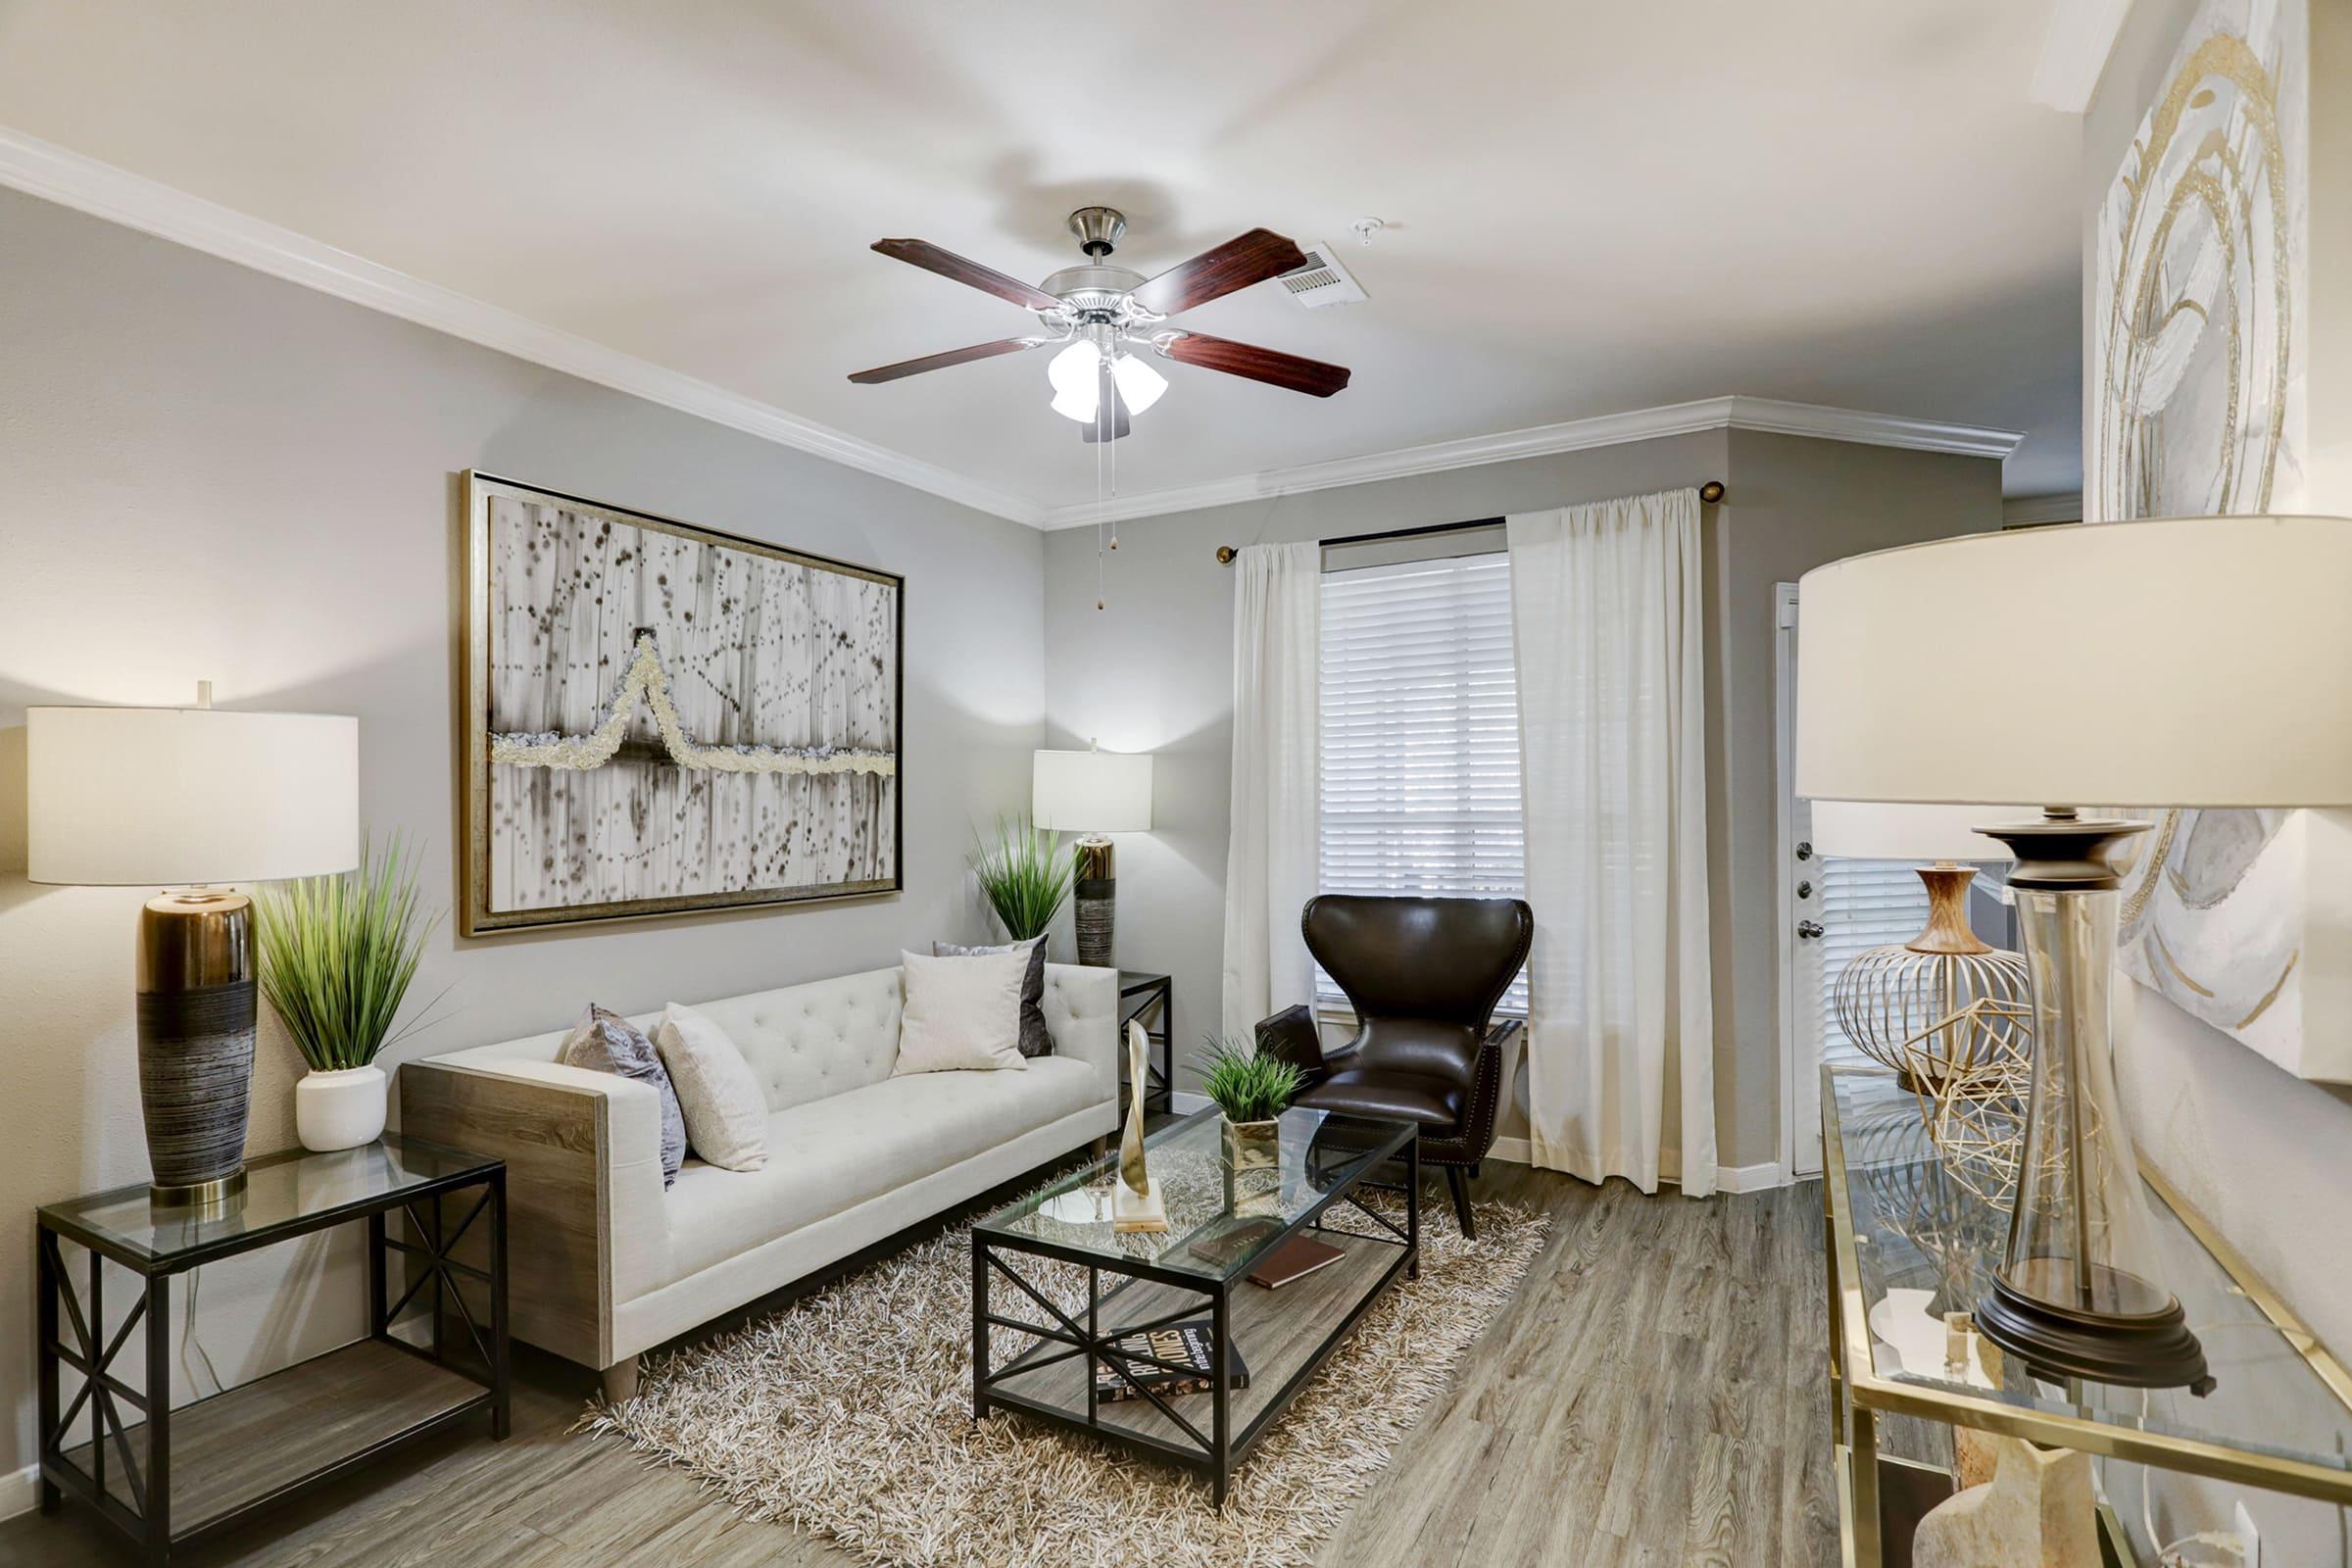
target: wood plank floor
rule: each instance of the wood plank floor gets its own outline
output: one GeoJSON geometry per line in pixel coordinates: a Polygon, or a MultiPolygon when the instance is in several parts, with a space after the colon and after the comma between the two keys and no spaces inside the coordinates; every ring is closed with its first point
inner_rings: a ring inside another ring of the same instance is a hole
{"type": "MultiPolygon", "coordinates": [[[[1691,1201],[1492,1163],[1480,1192],[1532,1200],[1551,1212],[1555,1232],[1513,1301],[1466,1355],[1454,1387],[1430,1409],[1320,1556],[1322,1568],[1827,1568],[1838,1559],[1829,1449],[1817,1187],[1691,1201]]],[[[846,1568],[857,1559],[788,1527],[742,1520],[681,1474],[645,1468],[622,1444],[567,1435],[594,1381],[580,1370],[518,1346],[514,1436],[500,1446],[475,1433],[439,1439],[238,1532],[187,1560],[213,1568],[440,1568],[708,1564],[713,1567],[846,1568]]],[[[0,1525],[0,1568],[109,1568],[141,1560],[128,1544],[70,1501],[58,1516],[25,1515],[0,1525]]],[[[1451,1223],[1440,1184],[1423,1200],[1431,1224],[1451,1223]]]]}

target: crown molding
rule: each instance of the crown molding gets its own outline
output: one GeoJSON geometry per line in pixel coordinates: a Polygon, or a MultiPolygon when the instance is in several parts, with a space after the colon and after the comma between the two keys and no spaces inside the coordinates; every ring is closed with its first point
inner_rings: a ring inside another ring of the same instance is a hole
{"type": "Polygon", "coordinates": [[[1284,495],[1716,429],[1740,429],[1999,460],[2014,452],[2024,435],[2009,430],[1737,395],[1617,413],[1512,431],[1291,467],[1198,484],[1123,496],[1102,507],[1088,502],[1046,509],[1041,526],[1054,530],[1233,504],[1284,495]]]}
{"type": "Polygon", "coordinates": [[[2002,505],[2002,527],[2018,527],[2080,521],[2083,518],[2082,494],[2078,491],[2034,497],[2004,498],[2002,505]]]}
{"type": "Polygon", "coordinates": [[[2028,95],[2034,103],[2065,113],[2084,114],[2132,4],[2132,0],[2060,0],[2052,14],[2028,95]]]}
{"type": "Polygon", "coordinates": [[[0,183],[394,317],[1035,528],[1065,528],[1714,429],[1743,429],[1994,459],[2005,458],[2023,438],[2018,432],[1744,396],[1726,396],[1607,415],[1124,496],[1102,508],[1089,503],[1051,507],[370,261],[307,236],[0,125],[0,183]]]}
{"type": "Polygon", "coordinates": [[[307,236],[0,125],[0,185],[163,237],[242,266],[637,397],[1031,526],[1041,525],[1043,509],[1029,500],[760,402],[372,262],[307,236]]]}

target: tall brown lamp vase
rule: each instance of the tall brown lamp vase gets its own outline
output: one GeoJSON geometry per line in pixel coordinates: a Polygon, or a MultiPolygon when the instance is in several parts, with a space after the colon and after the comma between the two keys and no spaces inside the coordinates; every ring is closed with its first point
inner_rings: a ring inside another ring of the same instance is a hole
{"type": "Polygon", "coordinates": [[[343,715],[215,710],[203,687],[193,709],[35,707],[27,712],[28,877],[36,883],[163,887],[140,910],[135,953],[138,1071],[155,1203],[172,1206],[223,1204],[241,1191],[257,1014],[251,901],[225,885],[342,871],[358,864],[357,719],[343,715]]]}

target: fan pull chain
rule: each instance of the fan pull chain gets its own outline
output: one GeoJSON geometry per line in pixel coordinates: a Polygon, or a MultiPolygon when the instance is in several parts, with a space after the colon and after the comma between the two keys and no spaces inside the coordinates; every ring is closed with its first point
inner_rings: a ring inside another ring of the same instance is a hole
{"type": "Polygon", "coordinates": [[[1098,406],[1095,412],[1097,464],[1098,612],[1106,609],[1104,531],[1104,465],[1103,448],[1107,443],[1102,438],[1105,434],[1104,407],[1102,396],[1107,376],[1107,364],[1098,358],[1098,406]]]}

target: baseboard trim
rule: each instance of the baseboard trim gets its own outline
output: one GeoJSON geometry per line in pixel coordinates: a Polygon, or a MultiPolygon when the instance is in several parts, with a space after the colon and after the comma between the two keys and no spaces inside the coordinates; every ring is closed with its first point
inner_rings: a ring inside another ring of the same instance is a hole
{"type": "Polygon", "coordinates": [[[1786,1166],[1776,1161],[1738,1167],[1718,1166],[1716,1178],[1717,1191],[1725,1193],[1740,1194],[1766,1191],[1790,1185],[1790,1176],[1786,1166]]]}
{"type": "Polygon", "coordinates": [[[24,1467],[12,1473],[0,1474],[0,1520],[5,1520],[32,1510],[37,1505],[39,1470],[37,1464],[24,1467]]]}
{"type": "MultiPolygon", "coordinates": [[[[1716,1190],[1723,1193],[1738,1194],[1765,1191],[1788,1185],[1790,1179],[1786,1167],[1776,1161],[1746,1166],[1718,1166],[1716,1172],[1716,1190]]],[[[1534,1166],[1531,1143],[1524,1138],[1497,1137],[1490,1150],[1490,1159],[1534,1166]]]]}

